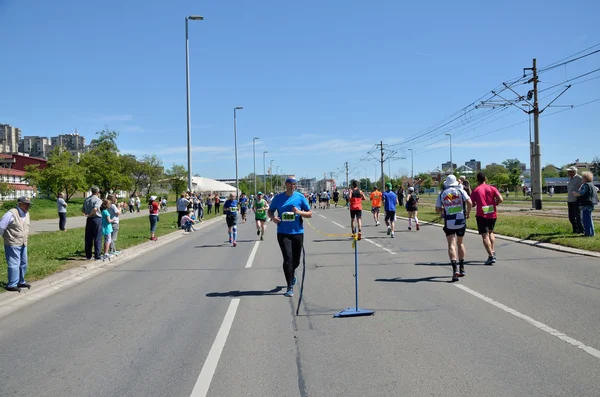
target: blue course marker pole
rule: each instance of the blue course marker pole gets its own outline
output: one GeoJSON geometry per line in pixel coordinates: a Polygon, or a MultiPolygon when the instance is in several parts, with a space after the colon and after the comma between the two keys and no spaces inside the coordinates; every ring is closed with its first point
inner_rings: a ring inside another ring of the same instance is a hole
{"type": "Polygon", "coordinates": [[[350,308],[343,310],[333,316],[337,318],[346,317],[368,316],[373,315],[376,311],[365,309],[359,309],[358,284],[358,245],[356,235],[354,232],[353,237],[354,254],[355,262],[355,308],[350,308]]]}

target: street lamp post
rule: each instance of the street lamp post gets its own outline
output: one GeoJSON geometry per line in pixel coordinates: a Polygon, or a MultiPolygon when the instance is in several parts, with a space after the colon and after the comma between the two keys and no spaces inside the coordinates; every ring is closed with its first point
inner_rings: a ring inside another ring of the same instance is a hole
{"type": "Polygon", "coordinates": [[[272,174],[273,166],[272,166],[274,159],[270,160],[269,176],[269,180],[271,185],[271,189],[269,190],[273,190],[273,181],[272,174]]]}
{"type": "Polygon", "coordinates": [[[279,166],[276,166],[276,183],[277,185],[275,190],[279,190],[279,185],[280,187],[279,182],[280,184],[279,179],[279,166]]]}
{"type": "Polygon", "coordinates": [[[410,151],[411,155],[411,180],[414,180],[414,171],[413,154],[413,149],[407,149],[410,151]]]}
{"type": "Polygon", "coordinates": [[[253,153],[254,171],[254,194],[256,197],[257,190],[257,186],[256,167],[255,148],[255,141],[259,139],[258,137],[254,137],[253,140],[253,153]]]}
{"type": "Polygon", "coordinates": [[[238,169],[238,158],[237,141],[237,137],[236,116],[236,112],[237,110],[241,110],[244,108],[240,106],[236,106],[238,107],[234,107],[234,138],[235,160],[235,164],[236,186],[236,198],[240,197],[239,196],[239,188],[238,169]]]}
{"type": "Polygon", "coordinates": [[[265,156],[268,152],[269,151],[264,151],[263,154],[263,188],[265,191],[265,195],[266,193],[266,165],[265,160],[266,156],[265,156]]]}
{"type": "Polygon", "coordinates": [[[188,179],[188,191],[192,191],[192,175],[191,152],[191,126],[190,103],[190,87],[189,64],[189,50],[188,27],[188,20],[203,20],[203,16],[197,16],[193,15],[185,18],[185,30],[186,52],[186,92],[187,114],[187,145],[188,179]]]}
{"type": "Polygon", "coordinates": [[[451,175],[454,171],[453,167],[452,154],[452,135],[449,133],[444,134],[447,136],[449,136],[450,140],[450,167],[451,175]]]}

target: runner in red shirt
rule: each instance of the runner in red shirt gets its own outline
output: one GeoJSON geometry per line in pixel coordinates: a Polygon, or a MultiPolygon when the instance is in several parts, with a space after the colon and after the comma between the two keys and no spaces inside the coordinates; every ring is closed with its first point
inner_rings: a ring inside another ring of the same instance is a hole
{"type": "Polygon", "coordinates": [[[479,233],[482,237],[483,244],[488,254],[488,258],[484,264],[491,265],[496,262],[494,229],[497,217],[497,205],[503,202],[503,198],[498,190],[493,186],[487,184],[487,179],[483,173],[479,171],[477,178],[479,185],[473,191],[471,195],[471,199],[476,209],[476,219],[479,233]]]}

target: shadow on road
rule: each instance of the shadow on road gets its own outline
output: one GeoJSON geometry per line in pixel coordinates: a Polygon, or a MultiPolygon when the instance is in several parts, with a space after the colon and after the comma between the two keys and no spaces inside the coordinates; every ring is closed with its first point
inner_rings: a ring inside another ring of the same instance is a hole
{"type": "Polygon", "coordinates": [[[273,289],[268,291],[256,291],[258,290],[250,291],[243,291],[237,290],[226,292],[214,292],[205,294],[208,297],[232,297],[255,296],[276,295],[280,295],[279,292],[283,291],[285,287],[281,286],[278,286],[273,289]]]}
{"type": "Polygon", "coordinates": [[[427,282],[431,282],[446,283],[451,281],[445,280],[438,280],[441,279],[447,279],[452,277],[450,276],[431,276],[429,277],[418,278],[408,279],[404,279],[400,277],[389,279],[375,279],[375,281],[380,282],[397,282],[410,283],[427,282]]]}

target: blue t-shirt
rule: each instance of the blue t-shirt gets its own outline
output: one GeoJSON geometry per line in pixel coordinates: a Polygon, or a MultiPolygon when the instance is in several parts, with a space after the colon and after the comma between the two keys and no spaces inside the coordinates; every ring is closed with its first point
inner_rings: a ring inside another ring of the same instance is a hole
{"type": "Polygon", "coordinates": [[[387,192],[383,192],[384,207],[385,211],[393,212],[397,211],[396,210],[397,195],[394,192],[390,191],[385,191],[387,192]]]}
{"type": "Polygon", "coordinates": [[[281,219],[277,226],[277,234],[303,234],[304,232],[302,221],[300,216],[292,212],[293,206],[303,211],[310,211],[310,207],[306,198],[300,192],[294,192],[291,196],[287,196],[286,193],[280,193],[273,198],[269,206],[269,211],[275,213],[277,212],[277,216],[281,219]]]}
{"type": "Polygon", "coordinates": [[[225,201],[223,208],[227,216],[233,217],[237,217],[238,204],[238,200],[231,200],[229,199],[225,201]]]}
{"type": "Polygon", "coordinates": [[[240,207],[246,209],[248,204],[248,198],[246,197],[242,198],[240,198],[239,201],[240,207]]]}
{"type": "Polygon", "coordinates": [[[113,224],[109,223],[108,219],[110,215],[109,211],[106,209],[101,211],[101,215],[102,213],[102,234],[105,235],[111,234],[113,230],[111,225],[113,224]]]}

